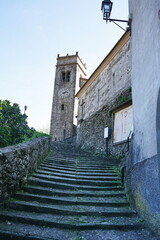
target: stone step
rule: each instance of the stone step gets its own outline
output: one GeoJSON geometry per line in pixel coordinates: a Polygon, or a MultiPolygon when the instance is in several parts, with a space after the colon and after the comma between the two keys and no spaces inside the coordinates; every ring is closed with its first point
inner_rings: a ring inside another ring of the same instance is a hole
{"type": "MultiPolygon", "coordinates": [[[[60,153],[56,153],[52,152],[50,156],[48,157],[49,159],[52,158],[60,158],[58,157],[63,158],[69,158],[67,157],[72,158],[79,157],[83,159],[83,158],[87,159],[85,158],[93,159],[97,159],[95,160],[100,159],[102,160],[107,159],[112,160],[112,158],[108,158],[107,157],[103,155],[104,156],[100,155],[86,154],[80,153],[80,154],[69,152],[71,153],[66,153],[61,151],[60,153]]],[[[116,159],[113,158],[115,161],[116,159]]]]}
{"type": "Polygon", "coordinates": [[[84,170],[98,170],[96,169],[102,170],[111,169],[117,166],[109,164],[106,164],[97,165],[89,164],[83,164],[83,165],[78,162],[77,164],[77,162],[71,163],[63,163],[65,162],[61,163],[53,162],[54,163],[47,162],[43,162],[42,166],[53,167],[69,169],[78,169],[83,171],[84,170]]]}
{"type": "Polygon", "coordinates": [[[87,190],[89,191],[82,190],[84,191],[79,191],[75,190],[71,191],[64,189],[55,189],[38,186],[29,185],[25,187],[24,186],[24,191],[29,193],[33,194],[33,193],[41,195],[56,196],[62,196],[67,197],[67,198],[72,196],[73,197],[88,197],[95,198],[93,197],[106,198],[112,197],[117,198],[123,198],[126,196],[125,192],[121,190],[121,191],[91,191],[87,190]]]}
{"type": "MultiPolygon", "coordinates": [[[[93,156],[86,154],[76,154],[74,151],[69,153],[70,145],[65,145],[65,151],[62,143],[56,143],[57,149],[43,162],[38,170],[28,179],[28,183],[23,189],[23,191],[17,192],[14,197],[3,206],[6,208],[0,210],[0,240],[11,240],[48,240],[78,240],[82,239],[89,240],[108,239],[117,240],[122,239],[129,240],[133,239],[140,240],[144,239],[151,240],[156,240],[151,238],[140,238],[136,237],[127,239],[123,236],[129,231],[134,232],[143,230],[143,225],[139,220],[135,211],[130,208],[124,189],[121,184],[120,178],[118,175],[117,166],[118,162],[101,156],[93,156]],[[117,232],[118,234],[123,233],[120,238],[111,238],[108,234],[117,232]],[[103,232],[103,238],[98,236],[103,232]],[[60,149],[64,151],[59,152],[60,149]]],[[[72,145],[70,149],[74,150],[72,145]]]]}
{"type": "Polygon", "coordinates": [[[125,207],[129,206],[129,202],[125,199],[111,198],[110,199],[98,198],[98,201],[97,201],[92,198],[90,198],[86,199],[85,197],[81,198],[70,197],[70,198],[57,197],[53,196],[41,195],[25,193],[18,193],[14,195],[14,197],[16,200],[25,201],[32,201],[42,203],[52,204],[67,205],[74,205],[78,206],[79,205],[90,206],[94,206],[113,207],[125,207]]]}
{"type": "Polygon", "coordinates": [[[110,166],[114,166],[118,165],[118,163],[116,164],[112,162],[95,162],[85,161],[73,159],[74,160],[70,160],[64,159],[66,160],[59,159],[61,160],[53,160],[51,161],[47,160],[42,163],[46,164],[50,164],[54,165],[53,164],[61,165],[65,164],[63,165],[75,165],[76,162],[79,165],[77,166],[85,167],[83,166],[88,167],[99,167],[110,166]]]}
{"type": "Polygon", "coordinates": [[[42,179],[54,182],[64,183],[75,184],[89,186],[116,186],[120,184],[121,184],[121,180],[118,178],[109,178],[106,182],[106,180],[101,181],[96,179],[96,181],[94,180],[86,180],[75,178],[76,179],[61,177],[54,176],[48,175],[35,173],[31,175],[33,176],[32,177],[39,179],[42,179]]]}
{"type": "Polygon", "coordinates": [[[70,166],[69,164],[67,165],[63,165],[59,163],[60,164],[52,163],[42,163],[41,166],[56,168],[65,169],[69,171],[69,170],[78,169],[80,171],[84,171],[84,170],[88,171],[93,170],[101,171],[106,170],[112,170],[113,167],[115,167],[115,165],[108,165],[110,164],[104,165],[86,165],[80,166],[78,162],[77,164],[76,162],[70,166]]]}
{"type": "Polygon", "coordinates": [[[104,162],[95,163],[88,161],[89,162],[85,162],[74,160],[57,160],[49,161],[47,160],[43,162],[44,164],[53,165],[67,166],[72,165],[70,166],[74,166],[76,165],[82,168],[93,167],[91,168],[107,167],[111,167],[118,166],[118,164],[106,162],[102,163],[104,162]]]}
{"type": "Polygon", "coordinates": [[[115,174],[109,174],[102,176],[104,175],[92,175],[94,176],[90,175],[89,176],[83,175],[79,175],[75,173],[76,174],[71,174],[57,173],[53,171],[39,170],[37,170],[36,173],[39,174],[45,174],[51,176],[63,177],[68,178],[87,180],[105,180],[103,181],[108,180],[117,180],[121,178],[119,177],[115,174]]]}
{"type": "Polygon", "coordinates": [[[0,232],[1,240],[121,240],[119,239],[126,240],[158,240],[156,236],[155,236],[142,226],[142,228],[138,229],[133,229],[125,231],[117,230],[113,229],[107,230],[81,230],[81,231],[53,228],[55,227],[44,227],[28,224],[9,222],[5,221],[7,222],[2,223],[1,221],[1,228],[0,232]]]}
{"type": "Polygon", "coordinates": [[[77,170],[76,172],[76,170],[72,171],[68,171],[60,169],[55,169],[50,167],[48,168],[49,167],[44,167],[40,166],[39,170],[46,171],[48,171],[61,174],[61,173],[65,174],[69,174],[74,175],[72,174],[76,175],[74,174],[81,176],[105,176],[114,175],[116,174],[115,171],[111,170],[110,171],[108,170],[109,171],[94,172],[96,171],[87,172],[87,175],[85,171],[81,172],[77,170]]]}
{"type": "Polygon", "coordinates": [[[75,159],[85,163],[86,161],[94,163],[100,163],[98,162],[106,163],[106,162],[118,164],[121,161],[117,160],[113,159],[115,158],[110,159],[112,158],[100,157],[102,156],[98,157],[88,156],[75,155],[75,156],[70,155],[64,156],[66,155],[55,155],[51,154],[47,159],[48,161],[61,160],[63,161],[68,160],[72,161],[72,160],[74,161],[75,159]]]}
{"type": "Polygon", "coordinates": [[[31,202],[26,200],[27,201],[13,201],[7,204],[7,209],[8,207],[9,213],[13,208],[13,210],[24,211],[28,213],[31,212],[43,213],[48,214],[48,213],[52,214],[61,215],[69,215],[74,216],[72,215],[83,216],[93,216],[118,217],[116,216],[123,217],[131,217],[135,216],[135,212],[130,209],[128,208],[130,207],[123,207],[119,206],[115,207],[110,206],[106,207],[102,206],[95,206],[75,205],[65,205],[55,204],[47,203],[43,203],[36,201],[31,202]]]}
{"type": "Polygon", "coordinates": [[[105,168],[100,170],[94,169],[86,169],[72,168],[60,167],[59,165],[59,167],[47,165],[45,164],[41,164],[40,169],[49,168],[47,169],[57,170],[65,172],[73,172],[86,173],[84,174],[91,173],[115,173],[115,170],[111,169],[112,168],[105,168]]]}
{"type": "Polygon", "coordinates": [[[60,155],[52,153],[51,154],[47,159],[49,160],[60,159],[65,160],[63,159],[68,159],[72,160],[77,159],[82,161],[86,161],[87,160],[91,162],[108,162],[119,163],[120,161],[114,158],[107,157],[103,156],[99,155],[101,156],[86,155],[78,154],[80,155],[66,154],[68,155],[64,154],[58,154],[60,155]]]}
{"type": "Polygon", "coordinates": [[[141,224],[137,222],[137,218],[133,217],[124,218],[118,217],[116,219],[111,217],[111,216],[107,218],[108,219],[102,217],[98,217],[98,219],[93,216],[89,217],[81,216],[74,215],[76,216],[67,216],[52,214],[45,214],[32,212],[14,211],[14,210],[9,212],[5,211],[1,211],[0,216],[0,221],[9,221],[12,225],[12,221],[20,223],[31,224],[44,227],[46,226],[49,227],[54,227],[61,229],[82,230],[104,229],[125,230],[137,229],[142,228],[142,224],[141,224]]]}
{"type": "Polygon", "coordinates": [[[123,189],[121,185],[122,184],[110,182],[108,180],[107,186],[96,186],[84,185],[86,186],[76,184],[72,184],[62,183],[54,181],[50,181],[33,177],[30,177],[28,180],[28,184],[33,185],[46,187],[58,189],[62,189],[79,190],[84,190],[101,191],[110,191],[115,190],[119,191],[123,190],[123,189]]]}
{"type": "Polygon", "coordinates": [[[77,235],[76,231],[72,230],[62,229],[46,227],[37,226],[32,224],[27,224],[16,222],[10,222],[6,220],[5,222],[0,222],[1,229],[0,230],[0,234],[1,240],[71,240],[71,239],[75,240],[75,236],[77,236],[77,235]]]}

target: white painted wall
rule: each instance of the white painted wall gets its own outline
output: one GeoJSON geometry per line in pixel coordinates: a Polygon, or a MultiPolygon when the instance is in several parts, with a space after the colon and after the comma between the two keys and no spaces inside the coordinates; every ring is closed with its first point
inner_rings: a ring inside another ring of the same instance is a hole
{"type": "Polygon", "coordinates": [[[158,92],[160,87],[160,1],[158,0],[149,1],[143,0],[130,0],[130,17],[132,17],[131,41],[132,63],[132,82],[133,104],[134,126],[134,147],[135,153],[134,160],[135,162],[142,161],[151,157],[157,154],[156,126],[156,117],[158,92]]]}

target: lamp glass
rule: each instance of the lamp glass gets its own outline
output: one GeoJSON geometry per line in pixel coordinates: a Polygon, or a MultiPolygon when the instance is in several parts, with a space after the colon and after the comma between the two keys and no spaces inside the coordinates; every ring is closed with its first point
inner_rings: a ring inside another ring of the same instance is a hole
{"type": "Polygon", "coordinates": [[[110,16],[112,8],[112,2],[109,0],[105,0],[102,2],[102,6],[101,9],[103,13],[103,17],[104,19],[108,19],[110,16]]]}

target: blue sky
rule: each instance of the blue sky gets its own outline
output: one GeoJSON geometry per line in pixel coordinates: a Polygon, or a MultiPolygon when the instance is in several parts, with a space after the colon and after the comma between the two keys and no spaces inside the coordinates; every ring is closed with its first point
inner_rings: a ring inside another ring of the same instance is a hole
{"type": "MultiPolygon", "coordinates": [[[[49,127],[50,121],[53,93],[55,67],[57,54],[63,55],[70,54],[74,54],[78,51],[79,55],[87,66],[87,76],[89,77],[94,70],[101,62],[123,34],[122,30],[112,23],[105,23],[102,18],[101,7],[101,0],[82,0],[78,1],[72,0],[1,0],[0,3],[0,87],[0,99],[6,99],[19,104],[23,113],[24,105],[27,105],[28,124],[36,129],[49,127]]],[[[128,19],[128,0],[113,0],[113,7],[111,17],[123,19],[128,19]]]]}

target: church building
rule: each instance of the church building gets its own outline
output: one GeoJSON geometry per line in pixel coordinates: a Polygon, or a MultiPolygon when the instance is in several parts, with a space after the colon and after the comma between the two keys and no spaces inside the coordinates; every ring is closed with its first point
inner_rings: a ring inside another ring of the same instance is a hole
{"type": "Polygon", "coordinates": [[[121,38],[93,73],[88,80],[86,77],[86,67],[78,55],[78,53],[75,55],[57,56],[57,61],[55,79],[52,111],[50,132],[53,140],[56,141],[63,141],[76,135],[76,145],[82,148],[98,152],[116,153],[123,154],[126,143],[132,129],[132,109],[131,86],[131,77],[130,73],[131,69],[130,44],[130,33],[128,30],[121,38]]]}
{"type": "Polygon", "coordinates": [[[78,110],[77,141],[77,145],[82,147],[82,148],[91,150],[95,152],[103,152],[120,154],[124,154],[126,143],[128,138],[131,134],[133,121],[132,110],[131,85],[131,67],[130,44],[130,33],[128,30],[121,38],[93,73],[88,80],[78,92],[76,95],[79,103],[78,110]]]}

